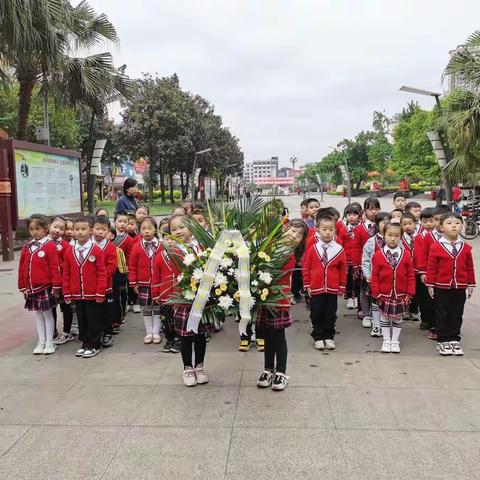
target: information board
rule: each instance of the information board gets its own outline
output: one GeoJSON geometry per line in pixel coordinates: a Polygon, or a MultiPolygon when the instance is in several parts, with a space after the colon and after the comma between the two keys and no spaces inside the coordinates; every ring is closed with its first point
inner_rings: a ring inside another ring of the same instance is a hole
{"type": "Polygon", "coordinates": [[[49,216],[82,211],[80,188],[80,171],[79,158],[19,148],[14,148],[14,160],[16,176],[16,191],[18,211],[18,219],[24,219],[35,213],[39,213],[49,216]]]}

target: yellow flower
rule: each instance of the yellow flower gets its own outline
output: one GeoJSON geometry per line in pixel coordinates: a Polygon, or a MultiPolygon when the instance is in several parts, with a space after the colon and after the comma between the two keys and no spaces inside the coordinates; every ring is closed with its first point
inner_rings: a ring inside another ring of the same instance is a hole
{"type": "Polygon", "coordinates": [[[267,297],[267,295],[262,294],[260,297],[262,301],[265,301],[267,297]]]}
{"type": "Polygon", "coordinates": [[[192,276],[190,279],[190,283],[195,285],[197,283],[197,279],[196,281],[195,277],[192,276]]]}
{"type": "Polygon", "coordinates": [[[266,288],[265,287],[262,291],[262,295],[263,295],[267,296],[269,292],[270,291],[266,288]]]}
{"type": "Polygon", "coordinates": [[[227,285],[223,284],[218,288],[220,288],[222,292],[228,291],[226,290],[228,289],[227,285]]]}
{"type": "Polygon", "coordinates": [[[252,265],[250,269],[252,273],[253,272],[255,271],[255,265],[252,265]]]}
{"type": "Polygon", "coordinates": [[[237,301],[241,300],[240,299],[240,292],[238,291],[236,291],[233,296],[233,298],[237,301]]]}
{"type": "Polygon", "coordinates": [[[196,292],[198,289],[196,285],[191,285],[191,290],[194,292],[196,292]]]}
{"type": "Polygon", "coordinates": [[[218,297],[219,296],[222,294],[222,290],[219,288],[218,287],[215,291],[215,293],[218,297]]]}
{"type": "Polygon", "coordinates": [[[258,253],[258,257],[265,260],[266,262],[270,262],[271,259],[269,255],[262,251],[258,253]]]}

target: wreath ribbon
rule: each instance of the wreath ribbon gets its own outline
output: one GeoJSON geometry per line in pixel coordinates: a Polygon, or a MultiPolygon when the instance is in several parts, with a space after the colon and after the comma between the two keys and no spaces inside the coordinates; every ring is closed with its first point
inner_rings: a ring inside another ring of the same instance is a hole
{"type": "Polygon", "coordinates": [[[198,328],[214,282],[215,277],[219,269],[222,258],[227,248],[227,242],[236,242],[239,246],[237,251],[239,275],[238,278],[239,302],[240,320],[239,327],[240,333],[246,333],[246,328],[251,319],[250,264],[250,254],[249,249],[239,230],[224,230],[218,239],[207,261],[203,277],[198,288],[187,322],[187,331],[192,331],[198,334],[198,328]]]}

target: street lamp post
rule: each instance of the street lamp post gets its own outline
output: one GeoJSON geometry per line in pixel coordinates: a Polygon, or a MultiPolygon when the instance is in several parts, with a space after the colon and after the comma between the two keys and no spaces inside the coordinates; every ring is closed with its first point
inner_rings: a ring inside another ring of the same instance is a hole
{"type": "Polygon", "coordinates": [[[211,151],[213,149],[209,148],[208,148],[194,153],[193,167],[192,171],[191,188],[191,192],[192,202],[196,201],[195,194],[195,183],[196,167],[196,163],[197,155],[199,155],[207,153],[211,151]]]}
{"type": "MultiPolygon", "coordinates": [[[[410,93],[421,95],[434,97],[437,106],[440,112],[442,112],[442,109],[440,101],[441,94],[436,92],[421,89],[407,86],[403,86],[398,90],[410,93]]],[[[451,192],[450,183],[446,177],[444,169],[445,165],[440,165],[441,170],[442,184],[445,191],[445,198],[447,203],[451,203],[451,192]]],[[[439,131],[438,134],[442,142],[445,155],[446,165],[450,162],[452,158],[451,153],[448,147],[448,144],[446,132],[439,131]]]]}

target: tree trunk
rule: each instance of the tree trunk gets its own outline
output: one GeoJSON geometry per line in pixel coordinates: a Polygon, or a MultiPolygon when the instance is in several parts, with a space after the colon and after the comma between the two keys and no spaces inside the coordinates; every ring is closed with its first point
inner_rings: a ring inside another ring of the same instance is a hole
{"type": "Polygon", "coordinates": [[[36,81],[36,72],[19,70],[17,73],[17,77],[20,86],[19,93],[19,101],[17,125],[16,139],[21,140],[27,140],[27,133],[29,118],[29,114],[32,101],[32,94],[36,81]]]}
{"type": "Polygon", "coordinates": [[[93,153],[94,149],[92,145],[93,139],[95,119],[95,114],[93,110],[92,111],[90,121],[88,142],[87,145],[91,146],[90,150],[88,154],[86,170],[87,178],[87,187],[88,209],[89,213],[93,215],[95,208],[95,201],[94,199],[95,193],[96,175],[92,175],[91,170],[93,153]]]}
{"type": "Polygon", "coordinates": [[[188,198],[187,197],[189,193],[189,189],[190,185],[189,177],[190,177],[188,172],[186,172],[185,175],[186,176],[185,181],[185,189],[184,198],[188,198]]]}
{"type": "Polygon", "coordinates": [[[172,171],[170,171],[169,174],[169,180],[170,196],[170,200],[171,204],[174,204],[175,202],[173,191],[174,189],[174,175],[172,171]]]}
{"type": "Polygon", "coordinates": [[[184,181],[183,172],[180,172],[180,179],[181,197],[183,201],[186,198],[184,185],[184,181]]]}
{"type": "Polygon", "coordinates": [[[160,170],[160,183],[161,197],[161,201],[162,205],[166,204],[165,185],[165,162],[163,158],[161,159],[160,170]]]}

